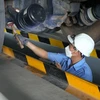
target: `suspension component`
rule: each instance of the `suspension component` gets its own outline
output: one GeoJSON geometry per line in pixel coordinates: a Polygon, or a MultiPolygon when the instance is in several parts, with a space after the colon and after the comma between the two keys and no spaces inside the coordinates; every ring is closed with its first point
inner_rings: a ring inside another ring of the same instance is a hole
{"type": "Polygon", "coordinates": [[[95,22],[100,19],[100,5],[95,5],[97,6],[86,9],[82,9],[76,17],[78,21],[78,24],[81,26],[85,26],[83,25],[89,26],[93,24],[95,22]]]}

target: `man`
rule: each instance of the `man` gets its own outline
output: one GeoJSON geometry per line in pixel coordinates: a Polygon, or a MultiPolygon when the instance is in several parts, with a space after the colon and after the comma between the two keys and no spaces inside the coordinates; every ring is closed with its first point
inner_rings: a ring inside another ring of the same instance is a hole
{"type": "Polygon", "coordinates": [[[17,35],[17,36],[23,45],[27,46],[29,48],[37,55],[42,58],[48,59],[55,62],[56,66],[64,71],[66,71],[79,77],[89,81],[92,82],[93,78],[92,77],[92,72],[89,66],[86,62],[85,60],[85,56],[89,57],[90,55],[90,54],[94,48],[95,43],[94,42],[92,38],[88,35],[84,33],[82,33],[76,36],[72,36],[68,35],[68,39],[70,43],[65,49],[65,53],[67,54],[56,53],[48,52],[43,49],[36,46],[30,42],[25,38],[20,35],[17,35]]]}

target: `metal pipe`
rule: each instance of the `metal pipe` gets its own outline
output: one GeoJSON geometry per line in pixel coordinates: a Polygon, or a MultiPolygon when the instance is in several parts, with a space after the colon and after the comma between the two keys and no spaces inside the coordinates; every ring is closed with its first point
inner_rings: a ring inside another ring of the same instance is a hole
{"type": "Polygon", "coordinates": [[[99,42],[100,40],[100,21],[98,21],[95,23],[86,30],[87,33],[94,39],[95,43],[99,42]]]}
{"type": "MultiPolygon", "coordinates": [[[[100,21],[95,22],[93,25],[89,26],[81,27],[74,26],[70,27],[64,26],[62,24],[61,29],[62,31],[64,36],[67,37],[67,35],[72,34],[86,33],[92,37],[95,42],[96,43],[100,41],[100,21]]],[[[66,41],[67,41],[67,40],[66,39],[66,41]]]]}

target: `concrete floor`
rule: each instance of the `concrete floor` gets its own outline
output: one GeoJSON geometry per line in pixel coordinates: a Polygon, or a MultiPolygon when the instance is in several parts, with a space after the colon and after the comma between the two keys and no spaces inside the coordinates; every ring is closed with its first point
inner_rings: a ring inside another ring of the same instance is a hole
{"type": "Polygon", "coordinates": [[[1,55],[0,58],[0,92],[4,95],[5,95],[6,98],[8,98],[8,100],[80,100],[70,94],[52,84],[45,80],[44,80],[41,78],[37,76],[33,75],[33,73],[32,73],[26,69],[25,69],[19,66],[23,66],[23,62],[22,64],[20,61],[12,59],[6,57],[1,55]]]}

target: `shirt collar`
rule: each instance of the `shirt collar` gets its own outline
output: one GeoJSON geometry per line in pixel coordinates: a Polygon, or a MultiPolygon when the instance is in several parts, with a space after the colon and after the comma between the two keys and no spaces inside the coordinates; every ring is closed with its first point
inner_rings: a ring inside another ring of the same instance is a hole
{"type": "Polygon", "coordinates": [[[84,58],[72,66],[74,67],[76,71],[82,68],[83,66],[84,68],[83,64],[85,63],[85,56],[84,58]]]}

